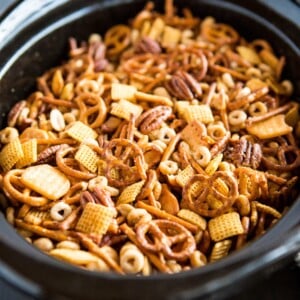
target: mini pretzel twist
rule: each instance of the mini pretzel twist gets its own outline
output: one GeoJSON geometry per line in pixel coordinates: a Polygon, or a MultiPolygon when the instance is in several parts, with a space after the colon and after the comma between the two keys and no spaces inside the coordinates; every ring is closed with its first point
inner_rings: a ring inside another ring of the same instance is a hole
{"type": "Polygon", "coordinates": [[[18,169],[13,169],[6,173],[6,174],[3,179],[3,191],[5,192],[7,196],[13,200],[22,202],[31,206],[42,206],[47,204],[48,203],[48,199],[42,196],[34,196],[32,195],[33,191],[32,191],[22,183],[21,179],[22,173],[23,175],[24,170],[18,169]]]}
{"type": "Polygon", "coordinates": [[[130,43],[130,35],[131,31],[129,27],[124,25],[117,25],[108,30],[104,38],[104,42],[107,49],[106,52],[109,57],[114,57],[120,54],[130,43]]]}
{"type": "Polygon", "coordinates": [[[188,208],[196,212],[200,215],[209,217],[213,217],[218,216],[229,210],[230,207],[232,206],[238,195],[238,187],[236,179],[229,173],[224,171],[216,171],[213,176],[209,177],[205,175],[199,174],[195,175],[189,180],[188,184],[184,186],[183,191],[183,196],[184,202],[188,208]],[[229,191],[228,195],[226,195],[216,189],[214,183],[217,179],[221,179],[227,186],[229,191]],[[210,208],[207,199],[209,194],[213,196],[216,199],[221,202],[221,206],[218,208],[210,208]],[[193,185],[197,183],[201,183],[200,187],[196,193],[193,189],[193,185]]]}
{"type": "Polygon", "coordinates": [[[157,253],[161,251],[169,259],[175,259],[179,261],[184,261],[188,259],[195,249],[196,245],[193,237],[189,231],[181,225],[172,221],[166,220],[152,220],[151,222],[145,223],[138,226],[136,230],[137,235],[137,239],[142,248],[149,251],[157,253]],[[147,235],[151,236],[154,242],[153,243],[149,242],[147,235]],[[177,246],[176,252],[172,247],[177,246]]]}

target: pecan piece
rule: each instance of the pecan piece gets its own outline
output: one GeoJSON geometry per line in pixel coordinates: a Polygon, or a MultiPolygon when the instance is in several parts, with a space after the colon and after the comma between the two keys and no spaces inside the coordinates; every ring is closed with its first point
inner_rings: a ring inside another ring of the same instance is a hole
{"type": "Polygon", "coordinates": [[[135,47],[135,53],[141,54],[144,53],[158,54],[161,53],[161,48],[158,42],[148,37],[142,37],[135,47]]]}
{"type": "Polygon", "coordinates": [[[231,161],[238,166],[246,166],[251,167],[256,170],[259,166],[261,162],[262,158],[262,151],[261,146],[257,143],[252,143],[246,139],[244,138],[239,139],[241,140],[235,141],[231,141],[229,146],[226,150],[224,154],[227,160],[231,161]]]}
{"type": "Polygon", "coordinates": [[[169,93],[171,94],[175,97],[181,99],[192,100],[194,97],[192,92],[185,80],[183,79],[178,75],[173,75],[170,80],[165,83],[165,86],[169,93]]]}
{"type": "Polygon", "coordinates": [[[17,102],[10,111],[8,115],[8,125],[9,127],[13,127],[15,126],[22,111],[25,107],[26,105],[26,101],[24,100],[17,102]]]}
{"type": "Polygon", "coordinates": [[[34,164],[44,164],[48,163],[49,164],[55,161],[56,156],[56,152],[61,148],[61,145],[55,145],[47,148],[38,155],[37,162],[34,164]]]}

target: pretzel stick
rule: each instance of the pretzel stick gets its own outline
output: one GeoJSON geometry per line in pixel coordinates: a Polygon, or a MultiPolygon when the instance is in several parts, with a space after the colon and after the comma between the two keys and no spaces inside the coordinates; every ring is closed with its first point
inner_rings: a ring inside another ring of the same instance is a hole
{"type": "Polygon", "coordinates": [[[166,273],[171,273],[171,271],[168,267],[168,266],[162,263],[157,256],[153,254],[139,246],[139,244],[136,238],[136,236],[133,230],[125,223],[123,223],[120,227],[120,228],[129,238],[143,253],[145,253],[149,259],[157,268],[159,270],[166,273]]]}
{"type": "Polygon", "coordinates": [[[44,228],[40,226],[26,223],[23,221],[19,219],[16,219],[15,222],[16,225],[21,228],[29,231],[41,236],[47,237],[57,241],[63,241],[67,240],[74,241],[75,239],[70,236],[67,232],[51,230],[44,228]]]}
{"type": "Polygon", "coordinates": [[[212,68],[217,71],[223,72],[224,73],[228,73],[232,75],[234,77],[241,80],[245,81],[249,80],[249,77],[240,73],[240,72],[235,71],[229,68],[224,67],[219,65],[211,65],[211,69],[212,68]]]}
{"type": "Polygon", "coordinates": [[[197,226],[190,223],[166,212],[155,207],[147,204],[141,201],[138,201],[136,205],[136,207],[145,209],[146,210],[150,213],[158,217],[176,222],[183,226],[189,230],[194,233],[198,232],[198,228],[197,226]]]}
{"type": "Polygon", "coordinates": [[[84,235],[79,233],[77,233],[78,236],[83,245],[92,253],[96,255],[100,258],[110,267],[118,273],[120,274],[124,274],[124,273],[120,266],[112,259],[108,256],[107,256],[105,252],[94,243],[93,240],[92,240],[84,235]]]}

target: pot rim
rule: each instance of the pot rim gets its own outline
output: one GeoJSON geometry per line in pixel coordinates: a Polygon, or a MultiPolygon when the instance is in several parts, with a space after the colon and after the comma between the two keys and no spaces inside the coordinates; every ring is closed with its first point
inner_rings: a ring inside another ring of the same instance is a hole
{"type": "MultiPolygon", "coordinates": [[[[265,257],[264,254],[274,248],[282,249],[278,246],[287,241],[280,235],[290,230],[299,222],[298,217],[300,210],[300,195],[293,205],[282,219],[262,237],[252,242],[243,249],[235,252],[220,261],[209,264],[205,267],[175,274],[170,275],[166,274],[157,274],[146,277],[137,277],[133,275],[122,276],[112,273],[100,273],[87,271],[59,261],[48,256],[29,244],[14,232],[13,228],[8,225],[2,213],[0,216],[0,228],[5,229],[7,233],[3,236],[0,235],[0,253],[8,259],[8,252],[17,253],[21,258],[16,261],[11,256],[9,264],[15,269],[22,274],[21,266],[17,264],[23,259],[28,260],[27,265],[31,263],[38,267],[39,273],[51,266],[51,273],[60,272],[64,272],[64,276],[75,274],[89,278],[107,280],[115,282],[127,282],[133,280],[137,282],[150,282],[157,283],[163,281],[165,282],[186,280],[211,274],[224,269],[223,273],[218,278],[220,287],[222,284],[220,282],[230,267],[234,270],[240,268],[243,263],[245,267],[245,274],[239,274],[241,278],[254,271],[248,266],[255,261],[261,262],[261,268],[272,261],[269,261],[270,257],[265,257]],[[257,259],[257,255],[266,260],[265,262],[261,259],[257,259]],[[24,252],[20,251],[22,247],[24,252]]],[[[48,34],[97,9],[102,9],[104,5],[115,6],[119,1],[107,1],[96,3],[90,3],[84,8],[75,12],[68,13],[63,19],[54,22],[46,28],[40,30],[38,34],[32,37],[15,53],[2,66],[0,70],[0,80],[9,69],[18,59],[23,54],[33,45],[48,35],[48,34]]],[[[212,0],[199,0],[194,2],[205,3],[211,5],[217,5],[223,9],[232,10],[242,15],[246,15],[276,33],[278,37],[290,46],[292,50],[300,56],[300,48],[279,28],[274,27],[269,20],[265,20],[261,15],[246,8],[230,1],[212,0]]],[[[287,255],[287,252],[280,251],[277,253],[272,253],[272,260],[275,261],[287,255]]],[[[71,3],[67,0],[60,0],[58,5],[52,8],[54,12],[58,7],[71,3]]],[[[5,49],[16,37],[13,34],[11,38],[2,45],[5,49]]],[[[47,6],[43,6],[38,18],[42,18],[46,12],[47,6]]],[[[19,32],[15,33],[16,36],[34,21],[33,19],[21,28],[19,32]]],[[[132,3],[137,1],[132,0],[128,0],[121,3],[132,3]]],[[[30,274],[26,269],[26,277],[30,274]]],[[[292,252],[297,252],[293,247],[292,252]]],[[[207,286],[208,291],[212,288],[207,286]]],[[[229,282],[223,283],[227,286],[229,282]]]]}

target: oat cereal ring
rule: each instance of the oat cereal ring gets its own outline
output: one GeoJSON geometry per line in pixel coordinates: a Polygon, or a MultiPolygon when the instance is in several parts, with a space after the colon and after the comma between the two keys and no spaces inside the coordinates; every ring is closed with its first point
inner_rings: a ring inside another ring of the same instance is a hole
{"type": "Polygon", "coordinates": [[[175,259],[179,261],[184,261],[189,258],[195,249],[196,245],[193,237],[189,231],[182,226],[172,221],[164,220],[153,220],[150,222],[141,224],[137,227],[136,231],[137,235],[137,239],[142,248],[155,253],[162,251],[165,256],[170,259],[175,259]],[[153,243],[149,242],[147,235],[151,236],[153,240],[153,243]],[[175,252],[172,248],[174,244],[178,245],[178,246],[175,252]],[[179,245],[181,246],[179,249],[179,245]]]}
{"type": "Polygon", "coordinates": [[[72,211],[72,209],[67,203],[60,201],[62,202],[58,202],[54,205],[52,207],[50,211],[50,215],[53,220],[58,221],[62,221],[70,215],[72,211]]]}

